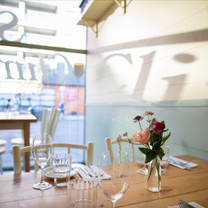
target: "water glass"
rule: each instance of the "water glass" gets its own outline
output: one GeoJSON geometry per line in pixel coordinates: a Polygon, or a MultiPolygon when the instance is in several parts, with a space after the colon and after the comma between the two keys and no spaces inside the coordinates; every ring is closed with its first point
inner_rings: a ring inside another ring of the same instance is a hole
{"type": "Polygon", "coordinates": [[[86,179],[83,178],[79,179],[75,179],[68,182],[67,187],[67,193],[68,203],[70,208],[96,208],[97,204],[97,188],[98,184],[97,180],[93,179],[86,179]]]}
{"type": "Polygon", "coordinates": [[[162,147],[163,149],[165,154],[160,162],[161,166],[161,172],[162,174],[167,173],[168,164],[169,156],[169,146],[164,146],[162,147]]]}
{"type": "Polygon", "coordinates": [[[60,154],[55,154],[53,157],[53,171],[55,176],[54,181],[54,185],[55,183],[56,188],[66,188],[67,186],[67,184],[70,179],[71,164],[72,160],[72,156],[70,154],[58,153],[60,154]]]}

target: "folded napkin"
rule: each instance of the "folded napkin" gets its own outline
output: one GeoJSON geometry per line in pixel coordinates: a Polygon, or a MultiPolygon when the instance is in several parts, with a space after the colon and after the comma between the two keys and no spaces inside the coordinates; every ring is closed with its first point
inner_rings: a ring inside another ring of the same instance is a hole
{"type": "Polygon", "coordinates": [[[190,168],[192,168],[198,166],[198,164],[189,162],[172,156],[169,156],[169,164],[173,165],[182,169],[186,169],[185,165],[186,166],[190,168]],[[182,165],[184,164],[185,166],[182,165]]]}
{"type": "MultiPolygon", "coordinates": [[[[206,208],[194,202],[189,202],[191,203],[187,203],[189,204],[196,208],[206,208]]],[[[177,206],[168,206],[168,208],[179,208],[179,205],[175,205],[177,206]]]]}

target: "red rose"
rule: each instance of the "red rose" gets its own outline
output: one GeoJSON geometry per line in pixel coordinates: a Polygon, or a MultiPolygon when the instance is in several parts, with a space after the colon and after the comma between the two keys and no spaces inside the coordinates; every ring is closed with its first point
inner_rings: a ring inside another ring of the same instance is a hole
{"type": "Polygon", "coordinates": [[[165,126],[161,123],[157,121],[156,121],[152,123],[152,128],[153,126],[154,133],[158,134],[161,133],[164,127],[165,126]]]}

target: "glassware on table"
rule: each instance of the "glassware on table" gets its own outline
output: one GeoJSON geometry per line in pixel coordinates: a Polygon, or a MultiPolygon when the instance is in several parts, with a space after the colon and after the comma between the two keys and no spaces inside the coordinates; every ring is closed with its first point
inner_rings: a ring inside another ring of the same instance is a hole
{"type": "Polygon", "coordinates": [[[32,155],[35,162],[35,163],[41,167],[41,179],[39,183],[33,184],[33,188],[36,189],[40,190],[44,190],[52,187],[52,185],[42,179],[44,178],[44,173],[43,168],[45,167],[52,156],[53,154],[53,147],[50,135],[46,133],[45,132],[39,141],[34,135],[33,140],[31,150],[32,155]]]}
{"type": "Polygon", "coordinates": [[[143,158],[143,165],[142,169],[137,170],[137,173],[141,174],[146,175],[148,174],[148,170],[146,166],[148,164],[145,164],[146,155],[142,153],[139,149],[138,147],[138,149],[143,158]]]}
{"type": "Polygon", "coordinates": [[[99,185],[101,189],[105,196],[111,200],[113,205],[113,208],[115,208],[115,205],[116,201],[120,199],[127,190],[129,186],[131,177],[131,174],[129,160],[128,155],[126,152],[122,151],[105,151],[107,152],[103,152],[101,159],[99,168],[100,168],[99,174],[98,175],[98,179],[99,185]],[[99,180],[101,179],[101,175],[100,174],[104,172],[103,171],[112,177],[109,179],[105,179],[99,180]]]}
{"type": "Polygon", "coordinates": [[[14,111],[14,114],[16,114],[18,108],[20,103],[20,101],[18,97],[13,97],[11,100],[11,111],[14,111]]]}
{"type": "Polygon", "coordinates": [[[67,196],[69,207],[78,208],[96,208],[97,206],[97,189],[98,183],[96,179],[88,179],[82,178],[80,179],[76,179],[70,180],[67,184],[67,196]]]}
{"type": "Polygon", "coordinates": [[[162,174],[167,173],[168,164],[169,158],[169,146],[167,146],[163,145],[162,147],[164,151],[165,155],[163,157],[161,161],[160,159],[161,168],[161,172],[162,174]]]}
{"type": "Polygon", "coordinates": [[[67,186],[67,184],[70,179],[71,166],[72,160],[72,155],[63,153],[61,153],[53,155],[53,171],[55,176],[54,181],[55,186],[58,188],[66,188],[67,186]]]}

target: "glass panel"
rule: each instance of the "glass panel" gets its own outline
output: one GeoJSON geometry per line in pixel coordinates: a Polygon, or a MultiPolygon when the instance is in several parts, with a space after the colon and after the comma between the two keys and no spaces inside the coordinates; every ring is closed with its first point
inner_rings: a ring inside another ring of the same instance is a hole
{"type": "MultiPolygon", "coordinates": [[[[85,73],[81,74],[81,77],[76,77],[74,71],[74,63],[83,63],[85,68],[86,55],[82,54],[41,50],[22,48],[14,47],[0,46],[0,111],[4,111],[8,100],[16,96],[20,98],[20,104],[17,110],[21,112],[29,110],[37,117],[38,121],[37,123],[31,123],[31,137],[34,135],[41,136],[41,117],[43,108],[56,106],[61,108],[61,113],[54,137],[54,142],[84,144],[84,126],[85,82],[85,73]]],[[[2,156],[4,168],[9,168],[13,166],[12,155],[10,151],[9,151],[12,146],[11,139],[15,138],[22,137],[20,130],[5,130],[1,132],[0,139],[7,139],[7,150],[2,156]]],[[[83,151],[72,150],[73,158],[73,162],[83,162],[83,151]]],[[[59,148],[56,152],[60,152],[59,148]]]]}
{"type": "Polygon", "coordinates": [[[80,26],[75,24],[79,21],[80,15],[80,9],[79,7],[80,1],[29,1],[23,2],[14,0],[12,1],[6,1],[0,2],[0,31],[3,30],[3,33],[0,38],[6,40],[11,41],[15,41],[23,43],[36,44],[41,45],[63,47],[67,48],[86,49],[86,27],[80,26]]]}

